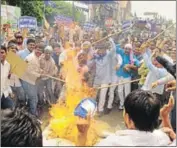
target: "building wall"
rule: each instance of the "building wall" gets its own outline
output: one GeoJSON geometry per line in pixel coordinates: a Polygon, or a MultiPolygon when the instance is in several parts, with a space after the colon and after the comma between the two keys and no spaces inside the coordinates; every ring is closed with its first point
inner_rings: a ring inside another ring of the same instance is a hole
{"type": "MultiPolygon", "coordinates": [[[[130,17],[131,13],[131,1],[115,1],[115,5],[112,6],[117,9],[114,9],[113,14],[112,16],[114,20],[115,20],[119,23],[123,21],[124,20],[125,20],[130,17]]],[[[101,5],[99,4],[88,4],[89,6],[89,20],[93,20],[95,18],[96,14],[96,9],[101,5]]]]}

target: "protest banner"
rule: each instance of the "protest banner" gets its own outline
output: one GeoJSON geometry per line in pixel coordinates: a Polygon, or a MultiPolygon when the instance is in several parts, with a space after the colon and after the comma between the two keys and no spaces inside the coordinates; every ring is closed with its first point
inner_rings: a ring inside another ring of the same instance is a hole
{"type": "Polygon", "coordinates": [[[85,24],[84,22],[83,29],[87,31],[91,31],[95,29],[96,28],[96,24],[88,22],[86,22],[85,24]]]}
{"type": "Polygon", "coordinates": [[[109,27],[113,26],[114,22],[115,21],[111,18],[107,18],[105,21],[105,26],[108,27],[109,27]]]}
{"type": "Polygon", "coordinates": [[[24,28],[33,29],[37,28],[37,19],[35,17],[27,16],[23,16],[19,18],[18,23],[18,28],[20,29],[24,28]]]}
{"type": "Polygon", "coordinates": [[[11,52],[8,52],[6,59],[10,64],[11,66],[11,73],[12,73],[16,74],[19,78],[20,77],[24,74],[24,70],[25,72],[27,68],[27,63],[25,62],[19,57],[14,53],[10,51],[11,52]]]}
{"type": "Polygon", "coordinates": [[[15,74],[17,76],[21,79],[33,85],[35,85],[36,80],[37,78],[33,75],[28,67],[28,64],[22,59],[17,55],[14,53],[10,51],[11,52],[8,52],[6,59],[9,63],[11,67],[11,73],[15,74]]]}
{"type": "Polygon", "coordinates": [[[72,18],[60,15],[56,15],[54,18],[56,23],[59,25],[63,25],[69,27],[70,29],[70,27],[73,23],[73,22],[72,18]]]}
{"type": "Polygon", "coordinates": [[[7,5],[1,5],[1,24],[5,24],[9,22],[10,23],[12,28],[16,28],[17,27],[17,23],[19,18],[21,15],[21,9],[18,7],[11,6],[7,5]]]}
{"type": "Polygon", "coordinates": [[[132,23],[132,21],[130,20],[125,20],[127,21],[123,21],[122,26],[122,28],[123,30],[128,28],[131,27],[132,23]]]}

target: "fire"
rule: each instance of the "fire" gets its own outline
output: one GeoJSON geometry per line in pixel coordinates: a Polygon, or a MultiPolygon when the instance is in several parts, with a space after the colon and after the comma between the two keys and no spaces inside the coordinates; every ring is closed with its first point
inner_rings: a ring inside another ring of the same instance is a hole
{"type": "MultiPolygon", "coordinates": [[[[69,56],[68,58],[69,60],[64,63],[64,69],[66,76],[66,104],[62,104],[59,102],[50,109],[50,113],[51,117],[49,126],[50,126],[52,132],[49,136],[49,138],[63,138],[68,140],[76,144],[77,145],[78,132],[76,123],[78,118],[74,116],[74,110],[78,104],[79,104],[82,99],[87,98],[95,97],[95,92],[90,88],[86,85],[82,83],[81,76],[78,72],[76,67],[76,63],[75,61],[73,52],[71,52],[67,55],[69,56]]],[[[97,122],[93,120],[91,123],[88,133],[88,135],[86,145],[89,146],[93,146],[97,142],[99,138],[98,137],[97,132],[102,130],[103,129],[108,127],[108,125],[106,124],[100,124],[100,122],[97,122]]]]}

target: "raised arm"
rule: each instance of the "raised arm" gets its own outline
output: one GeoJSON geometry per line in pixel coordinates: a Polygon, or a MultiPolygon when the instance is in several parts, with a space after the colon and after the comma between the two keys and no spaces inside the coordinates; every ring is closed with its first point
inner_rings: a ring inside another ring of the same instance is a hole
{"type": "Polygon", "coordinates": [[[109,52],[109,56],[112,56],[116,54],[116,46],[112,38],[109,38],[109,40],[111,44],[111,50],[109,52]]]}
{"type": "Polygon", "coordinates": [[[174,80],[174,78],[169,72],[168,75],[162,78],[157,81],[158,84],[161,85],[168,83],[169,81],[174,80]]]}
{"type": "Polygon", "coordinates": [[[164,77],[167,73],[167,71],[163,68],[159,68],[155,67],[152,63],[152,60],[148,53],[148,51],[146,51],[143,55],[143,57],[145,64],[149,70],[153,71],[155,73],[153,74],[161,75],[159,76],[164,77]]]}

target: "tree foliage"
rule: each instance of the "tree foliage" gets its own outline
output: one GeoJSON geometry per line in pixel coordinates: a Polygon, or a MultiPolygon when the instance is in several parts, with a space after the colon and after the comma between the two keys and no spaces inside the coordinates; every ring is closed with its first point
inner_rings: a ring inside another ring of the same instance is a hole
{"type": "MultiPolygon", "coordinates": [[[[45,7],[45,14],[47,17],[48,18],[52,17],[57,14],[62,15],[73,18],[73,14],[72,3],[68,3],[63,1],[53,1],[56,3],[57,7],[55,8],[49,7],[51,6],[44,6],[44,1],[42,0],[41,1],[37,0],[30,1],[24,0],[1,0],[1,4],[5,4],[20,7],[21,9],[21,15],[24,16],[32,16],[37,18],[38,22],[42,22],[44,14],[44,7],[45,7]]],[[[74,9],[74,15],[75,21],[77,21],[81,22],[85,20],[85,16],[84,16],[83,12],[75,8],[74,9]]]]}

